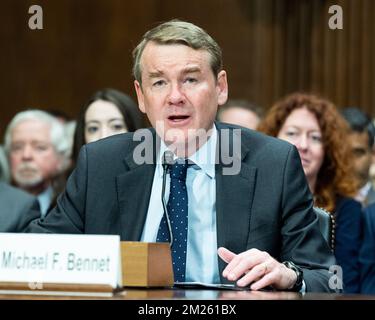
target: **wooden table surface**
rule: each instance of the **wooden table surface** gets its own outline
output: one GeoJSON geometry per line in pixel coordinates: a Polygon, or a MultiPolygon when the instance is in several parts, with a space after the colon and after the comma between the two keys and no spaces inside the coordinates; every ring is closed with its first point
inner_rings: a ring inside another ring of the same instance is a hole
{"type": "Polygon", "coordinates": [[[291,292],[249,291],[218,290],[192,289],[143,289],[126,288],[114,293],[103,293],[91,292],[87,294],[78,292],[70,293],[59,293],[57,292],[50,294],[35,290],[29,293],[22,292],[9,294],[2,291],[0,294],[0,300],[80,300],[98,299],[113,300],[205,300],[375,300],[375,296],[366,295],[315,293],[307,293],[303,294],[291,292]]]}

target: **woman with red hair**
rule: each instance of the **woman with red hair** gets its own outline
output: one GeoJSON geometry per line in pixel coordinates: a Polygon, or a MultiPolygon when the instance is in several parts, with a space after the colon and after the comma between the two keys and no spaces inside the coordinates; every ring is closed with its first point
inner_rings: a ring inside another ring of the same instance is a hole
{"type": "Polygon", "coordinates": [[[358,257],[361,240],[361,207],[360,203],[352,199],[359,188],[351,166],[351,153],[346,142],[347,135],[349,128],[346,122],[341,116],[333,103],[327,100],[311,94],[294,93],[275,103],[259,126],[258,130],[269,135],[288,141],[297,147],[310,189],[314,196],[314,203],[316,207],[321,207],[334,214],[336,221],[335,254],[338,263],[343,269],[344,291],[354,293],[359,291],[359,266],[358,257]]]}

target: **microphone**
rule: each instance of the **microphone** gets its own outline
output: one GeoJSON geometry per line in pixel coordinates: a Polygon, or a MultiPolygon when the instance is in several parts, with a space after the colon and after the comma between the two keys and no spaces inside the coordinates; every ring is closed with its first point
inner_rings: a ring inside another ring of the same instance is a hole
{"type": "Polygon", "coordinates": [[[168,212],[165,200],[165,189],[167,172],[170,165],[172,165],[174,161],[173,158],[173,153],[170,151],[165,151],[162,158],[163,176],[161,199],[162,201],[164,214],[166,218],[170,239],[170,247],[172,247],[173,243],[173,236],[172,229],[168,212]]]}

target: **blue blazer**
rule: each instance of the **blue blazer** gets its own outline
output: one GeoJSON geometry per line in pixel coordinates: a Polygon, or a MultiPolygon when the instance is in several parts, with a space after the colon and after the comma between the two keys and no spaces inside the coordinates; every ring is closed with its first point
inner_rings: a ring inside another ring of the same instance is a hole
{"type": "Polygon", "coordinates": [[[364,230],[364,235],[362,244],[360,252],[361,276],[361,293],[370,294],[375,294],[375,203],[367,208],[364,212],[363,218],[364,230]]]}
{"type": "Polygon", "coordinates": [[[362,240],[362,208],[360,203],[351,198],[346,198],[342,197],[337,201],[336,210],[336,223],[335,254],[338,264],[342,267],[344,287],[344,292],[349,293],[360,293],[360,274],[359,253],[362,240]]]}

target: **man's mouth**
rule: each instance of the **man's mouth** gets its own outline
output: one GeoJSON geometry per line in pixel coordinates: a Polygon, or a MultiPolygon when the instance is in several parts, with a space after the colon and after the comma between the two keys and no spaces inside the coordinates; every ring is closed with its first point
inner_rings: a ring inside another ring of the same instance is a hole
{"type": "Polygon", "coordinates": [[[35,170],[23,170],[19,172],[19,175],[25,178],[27,177],[31,177],[35,176],[36,172],[35,170]]]}
{"type": "Polygon", "coordinates": [[[186,120],[191,116],[188,115],[172,115],[168,117],[168,120],[173,122],[176,123],[182,122],[186,120]]]}

